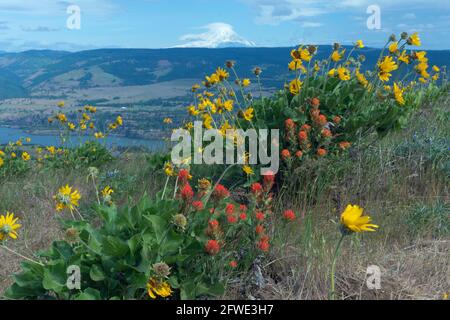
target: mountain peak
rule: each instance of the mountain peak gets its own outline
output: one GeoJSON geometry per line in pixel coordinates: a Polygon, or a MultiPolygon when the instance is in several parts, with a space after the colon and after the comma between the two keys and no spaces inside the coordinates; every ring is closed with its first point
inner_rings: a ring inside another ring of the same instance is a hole
{"type": "Polygon", "coordinates": [[[193,34],[186,34],[179,39],[182,41],[188,41],[185,43],[174,47],[178,48],[214,48],[237,47],[254,47],[255,44],[236,33],[231,25],[220,22],[205,25],[202,29],[206,29],[205,33],[193,34]]]}

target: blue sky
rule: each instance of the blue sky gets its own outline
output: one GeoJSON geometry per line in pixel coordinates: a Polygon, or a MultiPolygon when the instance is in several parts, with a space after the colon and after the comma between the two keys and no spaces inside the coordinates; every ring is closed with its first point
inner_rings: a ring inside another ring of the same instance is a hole
{"type": "Polygon", "coordinates": [[[19,51],[32,49],[79,50],[108,47],[159,48],[185,46],[215,47],[226,41],[258,46],[292,46],[298,44],[330,44],[334,42],[349,44],[362,38],[368,46],[381,47],[389,36],[394,33],[419,31],[425,49],[450,49],[450,0],[345,0],[335,1],[313,0],[96,0],[75,0],[71,1],[49,0],[0,0],[0,50],[19,51]],[[70,4],[78,5],[81,10],[81,29],[69,30],[65,24],[69,16],[66,11],[70,4]],[[368,5],[379,5],[381,16],[381,29],[369,30],[366,22],[371,14],[367,12],[368,5]]]}

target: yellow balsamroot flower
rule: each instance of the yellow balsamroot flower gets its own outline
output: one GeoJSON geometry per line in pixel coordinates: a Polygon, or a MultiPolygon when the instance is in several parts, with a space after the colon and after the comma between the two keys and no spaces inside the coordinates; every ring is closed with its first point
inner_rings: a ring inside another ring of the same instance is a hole
{"type": "Polygon", "coordinates": [[[225,121],[220,128],[220,132],[222,136],[226,136],[227,130],[233,129],[231,128],[233,127],[229,124],[228,120],[225,120],[225,121]]]}
{"type": "Polygon", "coordinates": [[[191,89],[192,92],[196,92],[199,88],[200,90],[200,85],[196,84],[194,84],[191,89]]]}
{"type": "Polygon", "coordinates": [[[251,83],[250,79],[246,78],[242,80],[242,86],[244,87],[248,87],[251,83]]]}
{"type": "Polygon", "coordinates": [[[50,146],[45,149],[52,155],[56,153],[56,148],[54,146],[50,146]]]}
{"type": "Polygon", "coordinates": [[[165,281],[162,281],[156,278],[157,277],[153,277],[148,280],[147,285],[147,290],[148,294],[152,299],[156,299],[158,295],[159,296],[163,298],[167,298],[167,297],[171,296],[172,292],[170,285],[165,281]]]}
{"type": "Polygon", "coordinates": [[[315,72],[319,72],[320,70],[320,66],[318,62],[316,61],[314,65],[314,70],[315,72]]]}
{"type": "Polygon", "coordinates": [[[303,61],[299,59],[295,59],[290,62],[288,66],[289,70],[293,71],[296,70],[300,70],[305,73],[307,71],[302,62],[303,61]]]}
{"type": "Polygon", "coordinates": [[[435,81],[437,81],[439,78],[439,74],[436,74],[432,76],[432,80],[435,81]]]}
{"type": "Polygon", "coordinates": [[[61,108],[65,106],[65,102],[63,101],[61,101],[57,103],[57,106],[61,108]]]}
{"type": "Polygon", "coordinates": [[[229,73],[224,69],[220,67],[218,67],[216,71],[216,74],[220,82],[221,81],[222,81],[228,78],[229,77],[229,73]]]}
{"type": "Polygon", "coordinates": [[[417,46],[421,46],[421,41],[419,37],[418,32],[414,32],[407,40],[407,43],[410,45],[417,46]]]}
{"type": "Polygon", "coordinates": [[[73,130],[71,131],[75,130],[76,127],[75,124],[74,124],[70,122],[69,121],[68,126],[69,130],[73,130]]]}
{"type": "MultiPolygon", "coordinates": [[[[24,140],[28,143],[32,142],[31,141],[31,138],[27,138],[24,140]]],[[[433,66],[433,68],[434,68],[434,67],[433,66]]]]}
{"type": "Polygon", "coordinates": [[[24,161],[28,161],[32,158],[31,157],[27,152],[23,152],[22,154],[22,158],[24,161]]]}
{"type": "Polygon", "coordinates": [[[70,209],[68,210],[73,211],[79,205],[79,201],[81,197],[80,193],[75,188],[72,192],[72,187],[69,186],[69,185],[65,185],[67,186],[62,187],[58,190],[58,194],[54,196],[54,200],[55,199],[57,203],[56,208],[57,211],[61,211],[65,209],[70,209]]]}
{"type": "Polygon", "coordinates": [[[170,118],[164,118],[163,122],[166,124],[172,124],[173,122],[174,121],[170,118]]]}
{"type": "Polygon", "coordinates": [[[418,81],[424,84],[428,83],[427,82],[427,80],[425,78],[421,77],[417,80],[420,80],[418,81]]]}
{"type": "Polygon", "coordinates": [[[345,52],[345,50],[342,50],[340,53],[338,50],[334,50],[331,56],[332,61],[337,62],[341,60],[342,59],[345,52]]]}
{"type": "Polygon", "coordinates": [[[197,116],[199,114],[199,110],[196,109],[195,106],[191,105],[192,106],[189,106],[187,110],[188,110],[188,113],[192,116],[197,116]]]}
{"type": "Polygon", "coordinates": [[[389,72],[391,72],[398,69],[398,66],[391,56],[386,56],[382,61],[378,63],[379,71],[379,79],[382,81],[389,81],[389,78],[393,75],[389,72]]]}
{"type": "Polygon", "coordinates": [[[208,129],[209,130],[213,128],[213,126],[212,125],[214,120],[213,119],[209,114],[204,114],[203,119],[203,124],[204,128],[208,129]]]}
{"type": "Polygon", "coordinates": [[[356,232],[375,231],[378,226],[370,223],[371,221],[371,217],[363,215],[364,209],[356,205],[349,204],[341,215],[340,221],[343,227],[345,227],[347,231],[356,232]]]}
{"type": "Polygon", "coordinates": [[[62,113],[58,113],[56,116],[56,117],[61,123],[65,123],[67,120],[67,119],[66,115],[62,113]]]}
{"type": "Polygon", "coordinates": [[[123,118],[120,116],[119,115],[116,119],[116,123],[118,126],[122,126],[123,124],[123,118]]]}
{"type": "Polygon", "coordinates": [[[364,45],[362,40],[357,40],[355,44],[355,47],[360,48],[364,48],[364,45]]]}
{"type": "Polygon", "coordinates": [[[248,165],[244,165],[242,169],[243,169],[243,172],[247,175],[253,175],[254,173],[253,169],[249,166],[248,165]]]}
{"type": "MultiPolygon", "coordinates": [[[[12,152],[11,154],[11,158],[16,158],[17,156],[15,152],[12,152]]],[[[420,79],[419,78],[419,80],[420,80],[420,79]]]]}
{"type": "Polygon", "coordinates": [[[359,69],[356,69],[356,77],[358,81],[363,87],[367,87],[368,83],[368,81],[365,76],[365,75],[360,72],[359,69]]]}
{"type": "Polygon", "coordinates": [[[299,94],[300,91],[302,87],[303,83],[298,79],[295,79],[291,81],[289,85],[289,89],[292,94],[295,95],[299,94]]]}
{"type": "Polygon", "coordinates": [[[243,118],[247,121],[251,121],[253,119],[254,115],[254,110],[251,106],[250,108],[247,108],[243,113],[243,118]]]}
{"type": "Polygon", "coordinates": [[[398,52],[398,43],[396,42],[394,42],[388,46],[390,47],[388,48],[390,53],[394,53],[398,52]]]}
{"type": "Polygon", "coordinates": [[[15,144],[18,146],[22,146],[23,145],[22,140],[18,140],[18,142],[17,140],[15,144]]]}
{"type": "Polygon", "coordinates": [[[307,49],[306,48],[304,49],[299,49],[300,55],[300,59],[304,61],[309,62],[312,58],[311,52],[307,49]]]}
{"type": "Polygon", "coordinates": [[[4,164],[4,162],[3,158],[0,158],[0,166],[1,168],[4,164]]]}
{"type": "Polygon", "coordinates": [[[436,72],[440,72],[440,68],[438,66],[434,65],[432,68],[433,71],[436,72]]]}
{"type": "Polygon", "coordinates": [[[224,102],[223,107],[229,112],[231,112],[233,110],[234,106],[233,107],[234,103],[233,100],[228,100],[224,102]]]}
{"type": "Polygon", "coordinates": [[[414,52],[413,57],[419,61],[420,62],[426,63],[428,62],[428,58],[426,56],[427,52],[425,51],[421,51],[419,52],[414,52]]]}
{"type": "Polygon", "coordinates": [[[403,95],[404,89],[400,88],[395,82],[393,86],[394,95],[396,100],[400,105],[404,105],[405,103],[405,101],[403,95]]]}
{"type": "Polygon", "coordinates": [[[339,79],[343,81],[346,81],[350,80],[351,76],[350,75],[350,70],[347,70],[349,69],[343,67],[339,67],[337,70],[339,79]]]}
{"type": "Polygon", "coordinates": [[[336,73],[336,69],[335,68],[331,68],[333,69],[329,70],[328,75],[330,77],[334,77],[336,73]]]}
{"type": "Polygon", "coordinates": [[[187,122],[189,123],[186,123],[184,127],[186,130],[190,130],[194,128],[194,126],[192,122],[187,122]]]}
{"type": "Polygon", "coordinates": [[[114,194],[114,190],[108,186],[106,186],[101,192],[102,197],[104,202],[108,203],[112,203],[112,198],[111,196],[113,192],[114,194]]]}
{"type": "Polygon", "coordinates": [[[109,129],[114,130],[116,130],[118,126],[117,125],[116,123],[113,123],[109,125],[109,129]]]}
{"type": "Polygon", "coordinates": [[[96,139],[100,139],[105,138],[105,136],[102,132],[98,132],[94,134],[94,135],[96,139]]]}
{"type": "Polygon", "coordinates": [[[404,62],[405,64],[409,64],[410,63],[410,59],[409,55],[406,54],[406,50],[403,50],[403,51],[399,57],[398,60],[404,62]]]}
{"type": "Polygon", "coordinates": [[[17,239],[18,234],[17,233],[17,228],[18,230],[21,226],[21,225],[17,223],[18,219],[19,218],[14,218],[14,213],[11,213],[7,212],[6,215],[0,215],[0,242],[4,240],[8,237],[12,239],[17,239]]]}
{"type": "Polygon", "coordinates": [[[175,173],[173,165],[169,162],[167,162],[164,167],[164,171],[167,176],[173,176],[177,173],[175,173]]]}

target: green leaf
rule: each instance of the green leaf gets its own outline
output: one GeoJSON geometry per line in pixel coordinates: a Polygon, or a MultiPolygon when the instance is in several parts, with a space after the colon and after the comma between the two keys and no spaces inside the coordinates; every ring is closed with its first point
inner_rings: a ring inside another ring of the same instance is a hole
{"type": "Polygon", "coordinates": [[[61,293],[66,287],[67,277],[67,271],[64,262],[61,261],[55,264],[47,266],[44,272],[42,284],[45,289],[53,291],[57,293],[61,293]]]}
{"type": "Polygon", "coordinates": [[[97,282],[102,281],[105,279],[105,275],[100,265],[94,264],[96,265],[92,265],[90,270],[89,273],[90,277],[92,280],[97,282]]]}
{"type": "Polygon", "coordinates": [[[102,300],[101,295],[99,291],[95,289],[91,288],[87,288],[87,289],[83,291],[84,292],[80,294],[74,299],[77,300],[102,300]]]}
{"type": "Polygon", "coordinates": [[[155,215],[150,215],[145,217],[148,221],[150,221],[157,241],[160,242],[163,237],[165,232],[167,228],[167,222],[162,217],[155,215]]]}
{"type": "Polygon", "coordinates": [[[104,238],[103,239],[102,244],[103,250],[103,254],[113,257],[122,257],[126,255],[129,251],[129,247],[127,243],[121,239],[117,237],[112,236],[108,236],[104,238]]]}

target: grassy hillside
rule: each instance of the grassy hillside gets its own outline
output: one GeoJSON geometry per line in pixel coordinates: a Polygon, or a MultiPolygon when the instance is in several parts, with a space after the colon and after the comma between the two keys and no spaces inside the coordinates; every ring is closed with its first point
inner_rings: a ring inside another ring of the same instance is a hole
{"type": "MultiPolygon", "coordinates": [[[[9,86],[17,85],[27,89],[21,93],[25,96],[32,93],[37,96],[58,95],[67,94],[67,91],[73,90],[102,87],[111,88],[119,96],[127,90],[126,86],[139,86],[184,79],[201,79],[218,65],[222,65],[225,60],[234,60],[238,63],[236,69],[239,74],[249,74],[254,67],[261,67],[264,71],[261,76],[263,87],[268,88],[277,87],[285,81],[287,76],[286,67],[289,61],[285,54],[288,48],[233,48],[211,49],[178,48],[174,49],[108,49],[92,50],[73,53],[54,51],[28,51],[20,53],[6,53],[0,54],[0,78],[10,79],[9,74],[14,74],[14,78],[9,86]]],[[[433,63],[440,66],[446,66],[450,60],[450,51],[428,51],[428,56],[433,63]]],[[[381,49],[365,48],[358,53],[364,55],[368,65],[373,65],[381,53],[381,49]]],[[[332,51],[331,46],[318,46],[317,59],[327,59],[332,51]]],[[[187,92],[190,86],[182,88],[187,92]]],[[[7,98],[6,92],[0,98],[7,98]]],[[[111,97],[108,102],[115,103],[111,97]]],[[[346,47],[347,51],[351,51],[351,47],[346,47]]]]}

